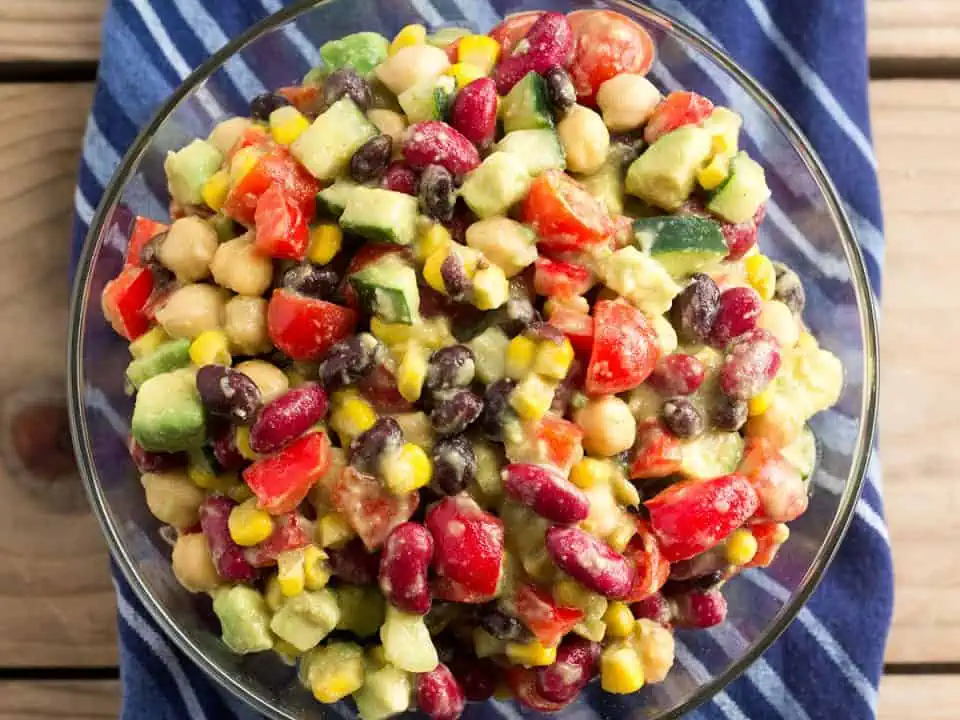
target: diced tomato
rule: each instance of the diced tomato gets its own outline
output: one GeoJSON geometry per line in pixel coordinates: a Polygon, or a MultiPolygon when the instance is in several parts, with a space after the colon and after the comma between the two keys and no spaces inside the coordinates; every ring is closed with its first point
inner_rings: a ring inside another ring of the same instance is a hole
{"type": "Polygon", "coordinates": [[[806,485],[799,471],[783,457],[779,450],[767,439],[755,436],[747,437],[742,459],[736,472],[745,475],[756,491],[760,502],[755,519],[762,521],[788,522],[800,516],[806,511],[808,504],[808,494],[806,485]]]}
{"type": "Polygon", "coordinates": [[[518,701],[526,707],[541,713],[552,713],[560,711],[573,701],[559,703],[546,699],[538,690],[536,684],[537,674],[536,669],[517,666],[510,666],[506,671],[506,678],[508,686],[518,701]]]}
{"type": "Polygon", "coordinates": [[[275,528],[272,534],[263,542],[246,550],[244,554],[248,562],[255,567],[263,567],[275,564],[280,553],[305,547],[311,543],[311,533],[309,524],[303,516],[295,512],[290,512],[274,518],[275,528]]]}
{"type": "Polygon", "coordinates": [[[243,479],[257,498],[259,507],[272,515],[279,515],[293,511],[304,499],[314,484],[323,476],[330,464],[331,457],[329,440],[324,432],[313,432],[299,438],[278,452],[257,461],[243,471],[243,479]]]}
{"type": "Polygon", "coordinates": [[[145,310],[153,292],[154,286],[153,276],[150,270],[135,266],[124,267],[119,275],[105,285],[101,298],[102,311],[114,330],[128,340],[133,340],[146,332],[150,326],[150,319],[145,310]]]}
{"type": "Polygon", "coordinates": [[[533,182],[520,210],[521,221],[533,225],[540,237],[538,244],[543,250],[560,252],[580,250],[587,246],[606,241],[614,232],[614,225],[599,202],[592,196],[575,180],[560,170],[552,169],[541,174],[533,182]]]}
{"type": "Polygon", "coordinates": [[[143,216],[136,216],[127,247],[125,267],[141,265],[141,257],[143,250],[150,241],[159,234],[169,229],[169,225],[157,221],[143,216]]]}
{"type": "Polygon", "coordinates": [[[357,386],[361,395],[368,400],[379,413],[398,413],[411,412],[414,408],[412,404],[400,395],[394,373],[382,363],[376,367],[361,379],[357,386]]]}
{"type": "Polygon", "coordinates": [[[277,184],[282,188],[283,194],[299,207],[305,221],[309,223],[316,211],[316,195],[320,188],[319,182],[314,178],[282,147],[272,146],[265,148],[257,163],[230,188],[222,210],[226,215],[247,226],[254,225],[258,200],[272,185],[277,184]]]}
{"type": "Polygon", "coordinates": [[[286,98],[297,110],[306,115],[314,115],[322,110],[323,102],[322,94],[319,87],[311,85],[300,85],[298,86],[290,86],[277,89],[276,93],[286,98]]]}
{"type": "Polygon", "coordinates": [[[492,597],[495,593],[503,567],[504,547],[504,529],[502,521],[494,515],[486,512],[466,495],[454,497],[445,497],[428,510],[424,523],[433,538],[435,545],[433,564],[438,576],[447,578],[458,584],[468,593],[492,597]]]}
{"type": "Polygon", "coordinates": [[[523,584],[517,590],[514,602],[516,615],[544,646],[555,647],[567,632],[571,631],[584,617],[584,612],[578,608],[558,606],[549,593],[532,585],[523,584]]]}
{"type": "Polygon", "coordinates": [[[624,601],[628,603],[639,602],[657,593],[667,581],[670,571],[670,565],[661,552],[659,543],[648,522],[640,518],[636,518],[637,534],[632,538],[624,552],[624,556],[633,563],[635,570],[633,584],[624,601]]]}
{"type": "Polygon", "coordinates": [[[276,289],[273,294],[267,308],[267,321],[268,333],[274,345],[294,360],[318,360],[335,343],[353,334],[359,317],[354,310],[318,299],[302,296],[285,289],[276,289]]]}
{"type": "Polygon", "coordinates": [[[639,386],[649,377],[657,363],[660,352],[656,333],[646,315],[633,306],[623,301],[600,300],[594,305],[594,340],[585,383],[585,390],[590,394],[614,394],[623,392],[639,386]]]}
{"type": "Polygon", "coordinates": [[[331,493],[331,502],[338,511],[343,514],[369,551],[375,550],[381,546],[394,528],[410,519],[419,504],[419,496],[417,492],[412,492],[402,496],[393,495],[373,476],[358,472],[355,468],[348,466],[343,469],[331,493]]]}
{"type": "Polygon", "coordinates": [[[506,16],[503,21],[491,30],[488,35],[497,41],[501,47],[501,56],[505,57],[511,54],[516,46],[526,35],[532,26],[545,11],[525,11],[506,16]]]}
{"type": "Polygon", "coordinates": [[[757,494],[747,478],[737,473],[706,480],[683,480],[667,488],[645,503],[650,515],[650,524],[659,541],[664,557],[671,562],[689,559],[718,545],[753,515],[758,506],[757,494]]]}
{"type": "Polygon", "coordinates": [[[644,28],[622,14],[607,10],[578,10],[567,15],[574,33],[575,41],[570,73],[581,104],[592,104],[599,88],[602,83],[621,73],[646,74],[653,64],[656,52],[652,38],[644,28]]]}
{"type": "Polygon", "coordinates": [[[284,191],[280,185],[275,183],[258,199],[255,214],[255,247],[262,254],[272,258],[300,261],[305,257],[309,243],[309,232],[307,223],[299,207],[284,191]]]}
{"type": "Polygon", "coordinates": [[[789,533],[785,525],[781,523],[759,523],[750,525],[749,529],[757,541],[758,549],[752,560],[745,566],[750,567],[768,567],[773,561],[782,544],[784,538],[788,537],[789,533]]]}
{"type": "Polygon", "coordinates": [[[592,316],[569,309],[561,308],[554,311],[550,317],[549,324],[563,331],[570,341],[576,353],[589,354],[593,345],[594,325],[592,316]]]}
{"type": "Polygon", "coordinates": [[[644,139],[649,143],[654,143],[658,138],[683,126],[699,124],[713,113],[714,105],[710,100],[696,93],[687,91],[674,91],[662,100],[650,116],[644,129],[644,139]]]}
{"type": "Polygon", "coordinates": [[[541,418],[535,425],[533,429],[533,434],[538,445],[544,449],[545,453],[544,461],[553,465],[565,473],[569,472],[573,465],[582,458],[583,452],[582,446],[583,432],[579,426],[572,422],[548,413],[541,418]]]}
{"type": "Polygon", "coordinates": [[[444,48],[445,53],[446,53],[450,63],[454,64],[458,62],[458,51],[462,38],[458,38],[444,48]]]}
{"type": "Polygon", "coordinates": [[[577,264],[542,257],[538,257],[535,261],[534,288],[538,295],[554,297],[570,297],[583,295],[593,286],[595,279],[592,272],[587,268],[577,264]]]}
{"type": "Polygon", "coordinates": [[[250,124],[242,133],[238,139],[230,149],[227,154],[228,162],[240,150],[249,147],[261,147],[266,148],[270,146],[272,141],[269,131],[263,125],[257,124],[250,124]]]}
{"type": "Polygon", "coordinates": [[[679,471],[681,466],[681,448],[679,439],[665,428],[659,419],[653,418],[638,424],[637,438],[634,447],[634,458],[632,462],[630,476],[634,479],[645,479],[665,477],[679,471]]]}
{"type": "Polygon", "coordinates": [[[431,591],[435,599],[466,604],[483,604],[493,599],[495,593],[489,593],[476,591],[446,577],[436,577],[431,582],[431,591]]]}

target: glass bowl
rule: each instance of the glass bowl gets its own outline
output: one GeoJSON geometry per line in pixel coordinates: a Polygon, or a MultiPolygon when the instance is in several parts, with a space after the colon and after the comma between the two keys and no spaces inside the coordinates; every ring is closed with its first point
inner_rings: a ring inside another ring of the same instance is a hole
{"type": "MultiPolygon", "coordinates": [[[[809,511],[792,524],[792,536],[769,569],[749,571],[728,583],[729,616],[726,624],[707,632],[678,632],[678,660],[666,681],[628,697],[607,696],[593,686],[565,711],[566,716],[645,719],[675,718],[704,702],[743,672],[787,627],[820,581],[852,517],[872,444],[877,397],[877,330],[870,288],[854,234],[823,166],[789,116],[735,62],[686,26],[645,6],[614,0],[501,0],[432,4],[424,0],[332,0],[292,5],[250,29],[214,55],[181,85],[126,154],[95,215],[81,258],[72,297],[68,379],[73,437],[83,480],[115,561],[143,604],[177,646],[232,695],[270,718],[318,718],[351,713],[344,703],[332,708],[321,706],[298,684],[295,670],[269,656],[233,656],[220,641],[208,605],[179,587],[170,570],[169,549],[149,511],[125,446],[132,403],[123,390],[128,348],[102,317],[99,299],[105,283],[120,271],[133,214],[167,217],[163,160],[167,152],[209,132],[220,118],[248,114],[248,100],[263,89],[296,83],[318,60],[316,49],[323,42],[355,31],[376,30],[391,38],[406,23],[421,22],[431,30],[456,25],[486,32],[506,14],[546,7],[560,11],[604,7],[626,14],[647,28],[658,43],[658,60],[650,76],[663,88],[696,90],[744,115],[744,147],[765,166],[774,196],[760,236],[765,252],[796,269],[807,290],[806,320],[822,345],[841,357],[848,377],[837,408],[819,415],[812,422],[821,450],[809,511]]],[[[469,707],[471,717],[520,709],[515,704],[497,702],[469,707]]]]}

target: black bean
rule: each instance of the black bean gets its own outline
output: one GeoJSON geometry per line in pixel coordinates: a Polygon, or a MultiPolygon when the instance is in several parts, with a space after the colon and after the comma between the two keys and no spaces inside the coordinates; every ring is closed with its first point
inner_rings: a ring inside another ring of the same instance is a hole
{"type": "Polygon", "coordinates": [[[341,68],[331,73],[327,78],[323,87],[323,96],[324,104],[328,107],[345,96],[349,96],[361,110],[366,110],[371,102],[371,90],[368,82],[351,68],[341,68]]]}
{"type": "MultiPolygon", "coordinates": [[[[682,479],[680,475],[671,475],[661,478],[657,478],[643,479],[635,481],[644,502],[653,498],[663,491],[682,479]]],[[[640,510],[646,511],[645,505],[641,505],[640,510]]]]}
{"type": "Polygon", "coordinates": [[[296,265],[289,269],[282,275],[282,287],[309,297],[326,300],[331,299],[337,291],[340,281],[340,277],[336,271],[328,267],[320,267],[307,262],[296,265]]]}
{"type": "Polygon", "coordinates": [[[460,300],[464,298],[472,286],[472,282],[467,274],[463,263],[459,256],[454,253],[449,253],[445,258],[441,264],[440,273],[447,295],[455,300],[460,300]]]}
{"type": "Polygon", "coordinates": [[[432,449],[433,475],[434,489],[441,495],[455,495],[464,490],[471,481],[475,478],[477,469],[477,457],[472,443],[461,434],[439,440],[432,449]]]}
{"type": "Polygon", "coordinates": [[[429,165],[424,169],[420,178],[418,193],[420,207],[426,215],[442,222],[448,222],[452,219],[456,200],[455,187],[453,177],[449,170],[440,165],[429,165]]]}
{"type": "Polygon", "coordinates": [[[509,418],[513,417],[514,413],[509,402],[509,397],[516,386],[516,381],[508,378],[503,378],[489,385],[485,391],[483,410],[479,419],[480,429],[484,436],[493,441],[501,441],[503,437],[503,428],[509,418]]]}
{"type": "Polygon", "coordinates": [[[478,609],[479,617],[478,621],[481,627],[492,636],[503,641],[515,641],[524,638],[527,634],[527,630],[520,620],[502,611],[495,604],[491,604],[478,609]]]}
{"type": "Polygon", "coordinates": [[[493,323],[508,335],[513,336],[519,334],[529,325],[540,320],[540,315],[533,304],[522,281],[515,279],[510,281],[510,288],[507,302],[500,308],[494,312],[493,323]]]}
{"type": "Polygon", "coordinates": [[[152,238],[144,245],[140,252],[140,266],[147,266],[154,263],[159,263],[157,256],[160,246],[168,235],[168,231],[163,231],[152,238]]]}
{"type": "Polygon", "coordinates": [[[721,570],[717,570],[697,577],[693,577],[685,580],[669,580],[662,589],[662,593],[667,596],[673,596],[686,593],[695,590],[709,590],[714,588],[720,584],[725,578],[725,572],[721,570]]]}
{"type": "Polygon", "coordinates": [[[557,345],[561,345],[565,339],[565,335],[562,330],[541,320],[535,319],[524,329],[523,334],[527,337],[538,342],[542,340],[551,342],[557,345]]]}
{"type": "Polygon", "coordinates": [[[478,418],[483,409],[483,400],[472,391],[460,389],[442,391],[434,395],[434,406],[430,414],[431,425],[438,435],[447,436],[461,433],[478,418]]]}
{"type": "Polygon", "coordinates": [[[362,183],[369,182],[380,178],[386,170],[390,162],[392,151],[392,140],[391,136],[383,134],[373,137],[356,150],[351,158],[349,168],[351,178],[357,182],[362,183]]]}
{"type": "Polygon", "coordinates": [[[474,378],[475,372],[475,361],[473,353],[467,346],[458,344],[442,348],[433,353],[430,357],[424,386],[431,392],[457,387],[465,387],[470,385],[474,378]]]}
{"type": "Polygon", "coordinates": [[[250,104],[250,114],[256,120],[267,122],[271,113],[281,107],[286,106],[291,104],[287,98],[281,95],[269,91],[255,97],[250,104]]]}
{"type": "Polygon", "coordinates": [[[558,120],[563,118],[576,103],[577,95],[570,76],[565,69],[559,66],[555,66],[547,70],[544,76],[548,101],[553,110],[554,117],[558,120]]]}
{"type": "Polygon", "coordinates": [[[374,472],[384,454],[399,447],[403,440],[402,430],[398,422],[392,417],[380,417],[373,426],[354,439],[350,447],[350,464],[362,472],[374,472]]]}
{"type": "Polygon", "coordinates": [[[633,134],[625,134],[611,137],[611,147],[609,151],[609,156],[617,158],[624,169],[628,166],[643,152],[647,145],[640,132],[633,134]]]}
{"type": "Polygon", "coordinates": [[[675,397],[666,400],[663,404],[661,410],[661,416],[668,429],[676,436],[682,438],[692,438],[702,434],[704,427],[703,417],[688,397],[675,397]]]}
{"type": "Polygon", "coordinates": [[[739,431],[746,423],[748,416],[748,402],[740,400],[735,400],[719,392],[711,407],[710,416],[711,423],[719,430],[731,432],[739,431]]]}
{"type": "Polygon", "coordinates": [[[671,311],[673,324],[680,338],[687,342],[702,342],[708,338],[717,313],[720,293],[719,289],[711,277],[702,273],[696,273],[691,279],[691,283],[674,299],[671,311]]]}
{"type": "Polygon", "coordinates": [[[220,365],[206,365],[197,370],[196,385],[202,403],[208,412],[213,415],[228,418],[239,424],[248,424],[253,421],[261,403],[261,398],[259,389],[252,379],[240,372],[220,365]]]}
{"type": "Polygon", "coordinates": [[[776,281],[774,299],[784,303],[795,314],[801,314],[804,309],[806,300],[805,291],[798,275],[784,264],[776,262],[774,266],[776,274],[776,281]]]}
{"type": "Polygon", "coordinates": [[[329,391],[346,385],[355,384],[372,369],[384,351],[379,342],[369,334],[364,333],[344,340],[330,348],[318,368],[318,377],[322,385],[329,391]]]}

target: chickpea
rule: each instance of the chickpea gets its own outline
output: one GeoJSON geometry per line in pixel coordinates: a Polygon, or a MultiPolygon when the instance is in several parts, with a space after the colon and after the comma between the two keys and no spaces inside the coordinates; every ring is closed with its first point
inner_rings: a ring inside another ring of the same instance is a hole
{"type": "Polygon", "coordinates": [[[209,592],[221,584],[221,580],[214,565],[211,552],[205,536],[199,532],[187,535],[181,535],[177,540],[172,552],[172,569],[177,580],[184,588],[193,593],[209,592]]]}
{"type": "Polygon", "coordinates": [[[662,98],[659,90],[645,77],[636,74],[624,73],[607,80],[600,86],[597,96],[597,103],[601,110],[605,124],[611,131],[622,132],[636,129],[647,120],[662,98]]]}
{"type": "Polygon", "coordinates": [[[595,111],[580,105],[574,105],[557,126],[557,131],[567,159],[567,168],[574,172],[589,174],[598,171],[605,161],[610,144],[609,132],[602,119],[595,111]]]}
{"type": "Polygon", "coordinates": [[[199,519],[199,508],[205,497],[205,492],[190,481],[186,474],[180,471],[163,473],[146,473],[141,478],[141,483],[144,487],[147,505],[153,515],[161,521],[178,529],[183,529],[193,526],[199,519]]]}
{"type": "Polygon", "coordinates": [[[261,254],[256,250],[251,233],[246,234],[223,243],[217,249],[210,266],[214,279],[219,285],[230,289],[241,295],[252,296],[260,296],[269,288],[272,281],[273,265],[270,258],[261,254]]]}
{"type": "Polygon", "coordinates": [[[220,329],[223,324],[225,303],[230,294],[221,288],[208,284],[201,283],[184,286],[174,291],[163,306],[156,314],[156,320],[171,338],[185,338],[194,339],[204,331],[220,329]]]}
{"type": "Polygon", "coordinates": [[[211,262],[218,248],[218,238],[216,230],[206,221],[196,216],[188,216],[177,220],[172,224],[165,238],[160,243],[157,255],[162,264],[175,274],[177,280],[183,283],[192,283],[203,279],[209,275],[211,262]]]}
{"type": "Polygon", "coordinates": [[[268,334],[266,318],[267,302],[264,298],[238,295],[232,298],[225,306],[225,331],[230,343],[231,351],[241,355],[255,355],[268,352],[273,346],[268,334]]]}
{"type": "Polygon", "coordinates": [[[403,132],[407,126],[405,118],[398,113],[391,110],[379,108],[368,110],[367,116],[371,123],[373,123],[382,134],[389,135],[392,139],[395,149],[400,145],[403,132]]]}
{"type": "Polygon", "coordinates": [[[219,123],[213,130],[207,140],[225,156],[244,133],[253,124],[250,119],[243,117],[233,117],[219,123]]]}
{"type": "Polygon", "coordinates": [[[758,323],[760,327],[767,330],[779,341],[782,348],[793,348],[797,343],[800,336],[800,327],[796,318],[787,305],[779,301],[768,301],[764,303],[758,323]]]}
{"type": "Polygon", "coordinates": [[[633,446],[636,436],[636,422],[626,402],[614,395],[608,395],[589,400],[585,406],[576,412],[574,419],[584,432],[583,446],[588,453],[595,456],[610,457],[633,446]]]}
{"type": "Polygon", "coordinates": [[[287,392],[289,388],[289,380],[286,374],[274,365],[262,360],[248,360],[237,365],[235,369],[249,377],[256,384],[260,391],[263,404],[268,403],[287,392]]]}
{"type": "Polygon", "coordinates": [[[671,632],[650,619],[642,618],[637,621],[634,632],[636,643],[642,659],[646,681],[650,683],[657,683],[663,681],[674,663],[675,647],[675,642],[671,632]]]}
{"type": "Polygon", "coordinates": [[[397,96],[422,80],[438,76],[450,65],[448,57],[442,49],[429,45],[423,44],[403,48],[388,58],[375,69],[375,74],[388,89],[397,96]]]}

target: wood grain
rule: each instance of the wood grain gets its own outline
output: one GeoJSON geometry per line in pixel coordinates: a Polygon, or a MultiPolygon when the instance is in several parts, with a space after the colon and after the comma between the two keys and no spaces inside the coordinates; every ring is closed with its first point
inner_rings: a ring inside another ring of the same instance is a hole
{"type": "Polygon", "coordinates": [[[867,0],[868,35],[868,50],[871,58],[899,58],[916,59],[920,58],[951,59],[960,59],[960,4],[953,0],[867,0]]]}
{"type": "Polygon", "coordinates": [[[69,718],[73,720],[95,720],[118,717],[120,706],[119,682],[112,681],[0,681],[0,720],[36,720],[69,718]]]}
{"type": "Polygon", "coordinates": [[[960,682],[956,676],[944,675],[906,675],[892,676],[888,675],[883,678],[880,688],[878,716],[880,720],[955,720],[960,699],[960,682]]]}
{"type": "MultiPolygon", "coordinates": [[[[0,86],[0,219],[0,336],[5,340],[0,362],[0,433],[6,433],[10,416],[40,399],[62,402],[68,294],[68,259],[74,182],[80,142],[92,89],[86,85],[5,86],[0,86]]],[[[107,554],[97,526],[85,502],[77,475],[56,469],[42,480],[25,468],[3,434],[0,443],[0,666],[111,665],[115,663],[113,596],[107,568],[107,554]]]]}
{"type": "Polygon", "coordinates": [[[4,0],[0,5],[0,60],[72,61],[81,60],[95,61],[99,56],[101,18],[106,5],[105,0],[4,0]]]}

